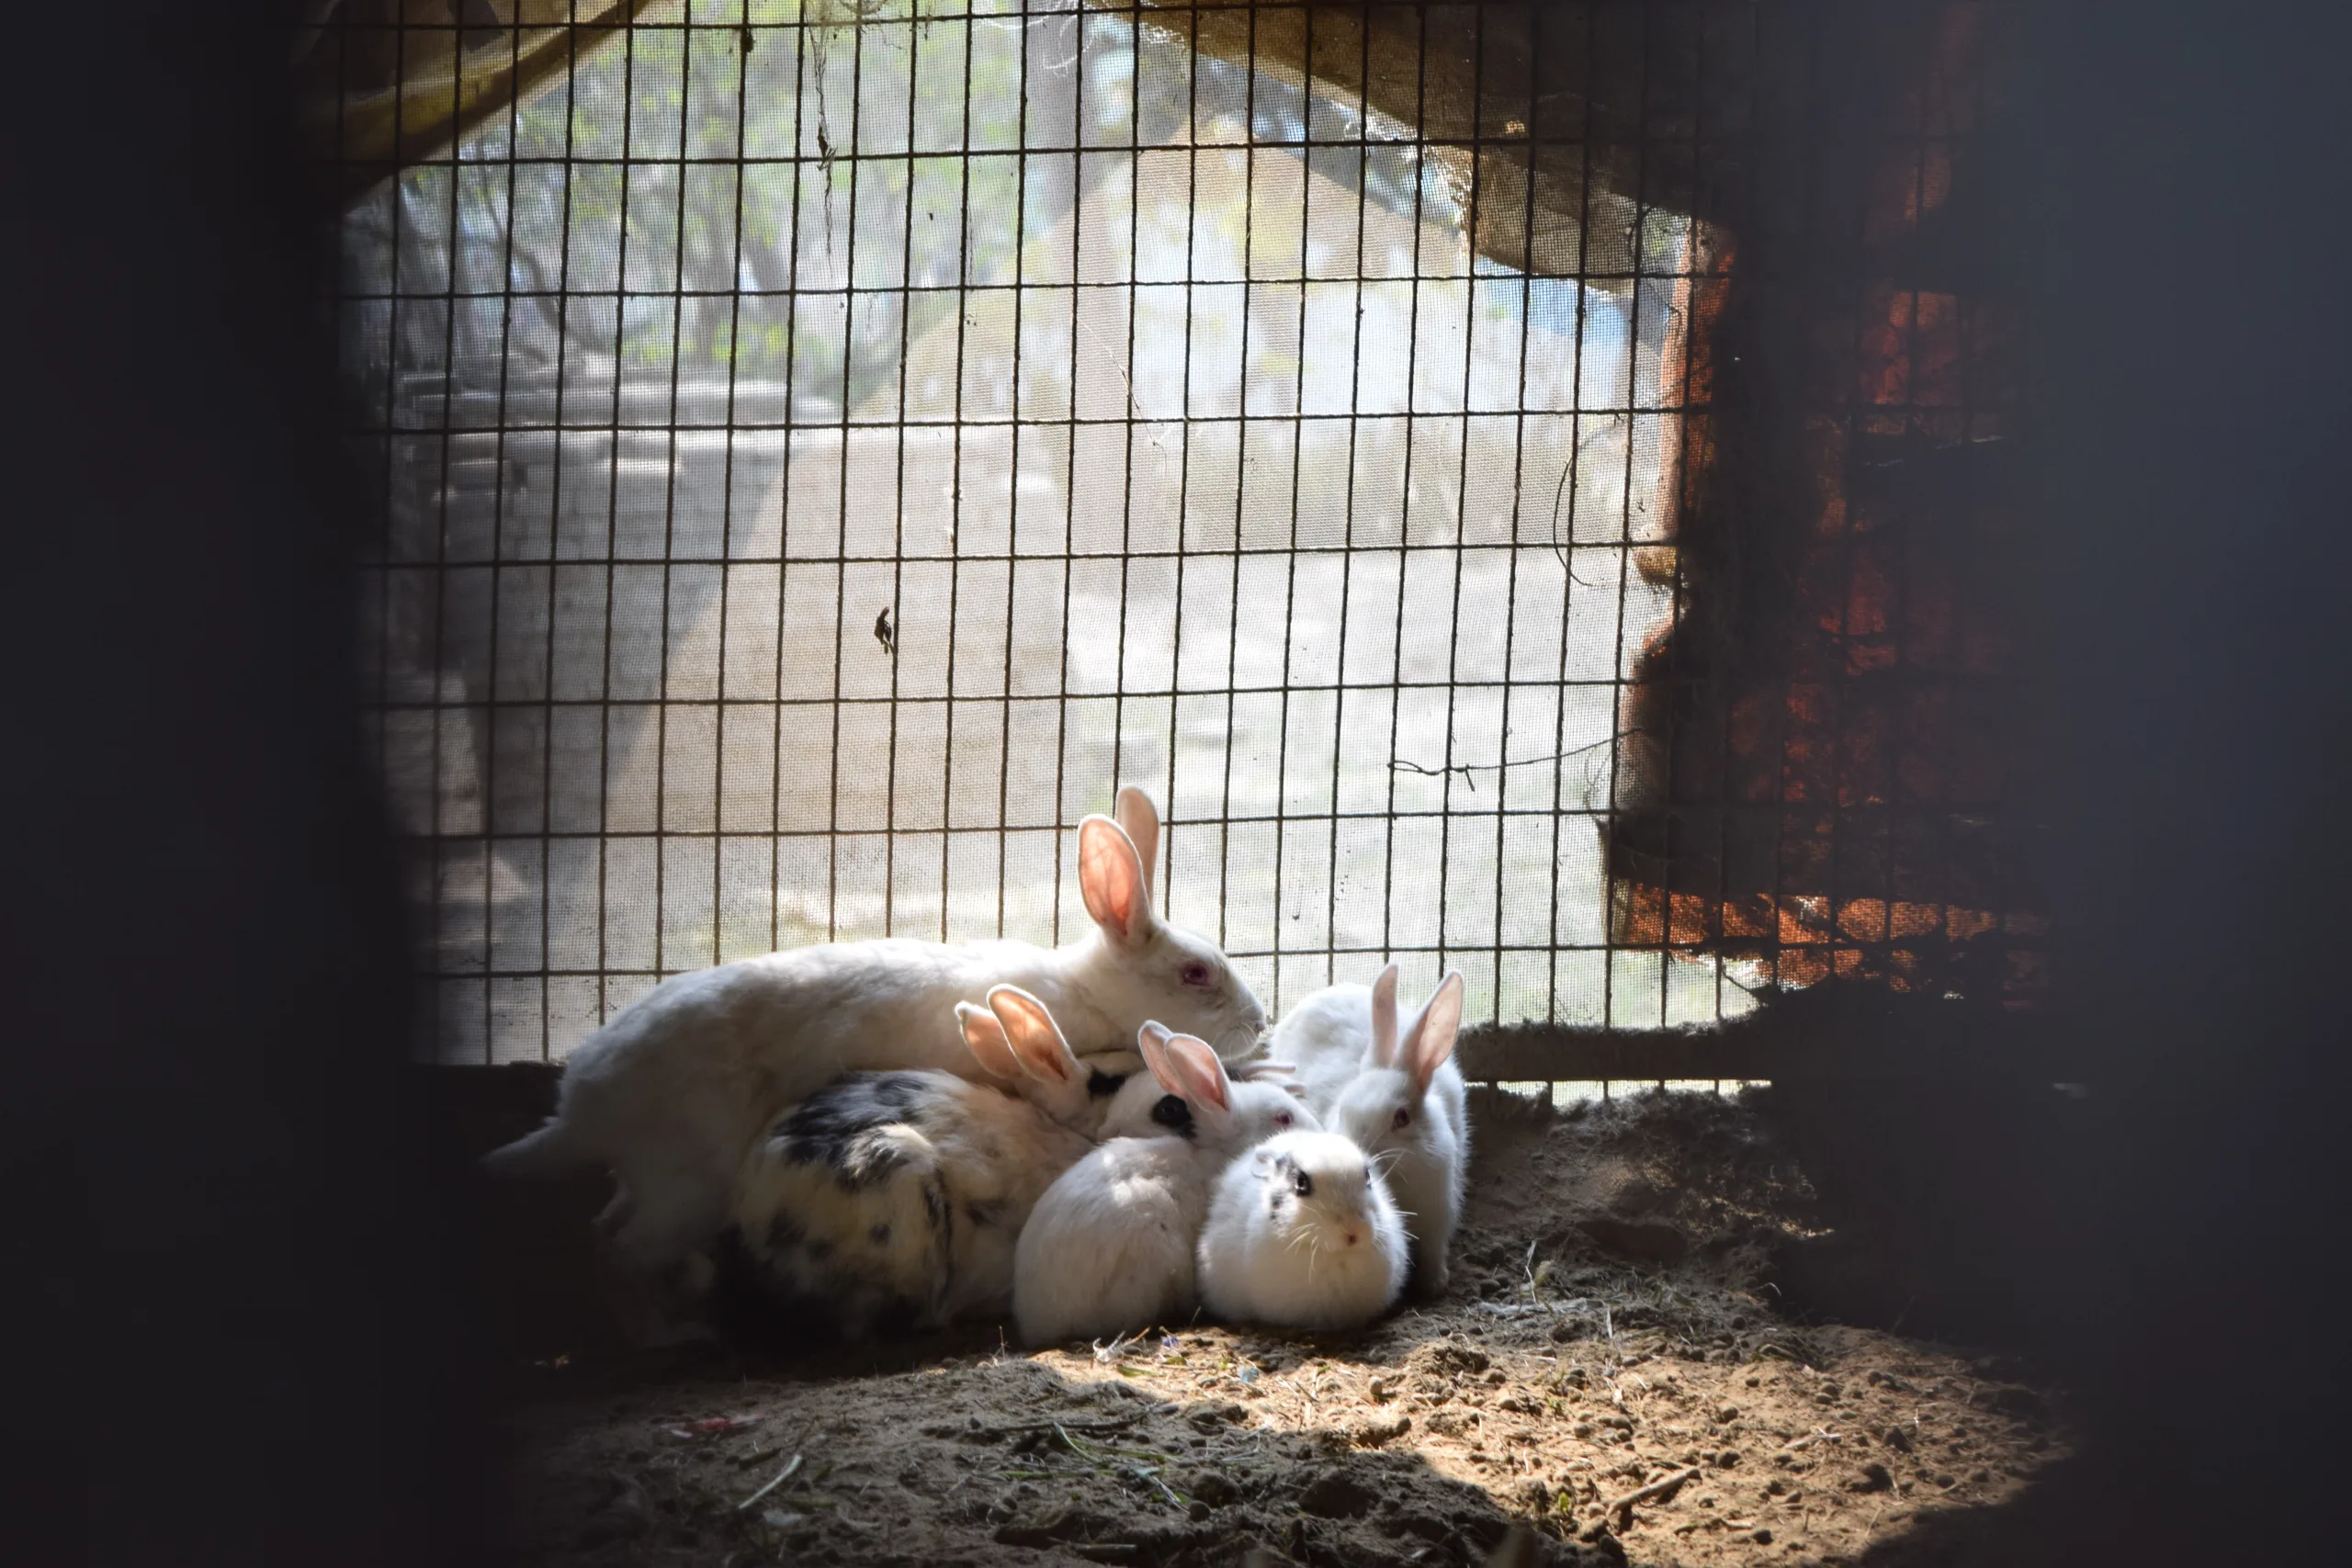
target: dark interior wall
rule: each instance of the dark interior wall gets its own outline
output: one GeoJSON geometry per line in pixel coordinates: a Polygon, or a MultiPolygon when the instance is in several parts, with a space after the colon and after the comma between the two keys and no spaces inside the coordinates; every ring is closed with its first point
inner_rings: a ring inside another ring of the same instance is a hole
{"type": "Polygon", "coordinates": [[[323,334],[313,335],[303,197],[276,119],[288,37],[261,7],[125,3],[14,18],[6,122],[6,520],[5,909],[16,998],[0,1037],[0,1122],[12,1327],[0,1420],[0,1555],[12,1562],[464,1562],[483,1469],[464,1402],[478,1385],[438,1184],[406,1138],[400,922],[352,717],[351,492],[334,468],[323,334]]]}
{"type": "Polygon", "coordinates": [[[1998,248],[2030,298],[2035,556],[2024,565],[2034,712],[2056,768],[2049,877],[2056,964],[2083,999],[2102,1104],[2087,1139],[2098,1180],[2076,1268],[2054,1284],[2081,1375],[2129,1450],[2166,1560],[2225,1517],[2233,1555],[2265,1542],[2312,1549],[2331,1502],[2300,1495],[2249,1508],[2232,1502],[2278,1491],[2269,1480],[2341,1451],[2346,1344],[2338,1325],[2348,1190],[2341,905],[2347,871],[2342,784],[2347,728],[2344,432],[2352,421],[2345,290],[2352,101],[2341,84],[2352,24],[2341,8],[2163,5],[2029,6],[2034,81],[2010,184],[2029,195],[1998,248]]]}

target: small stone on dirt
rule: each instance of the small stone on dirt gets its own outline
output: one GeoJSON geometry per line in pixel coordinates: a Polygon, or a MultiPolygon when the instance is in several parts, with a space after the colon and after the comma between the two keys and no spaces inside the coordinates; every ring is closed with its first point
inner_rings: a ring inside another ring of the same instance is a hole
{"type": "Polygon", "coordinates": [[[1334,1469],[1325,1472],[1309,1483],[1301,1495],[1299,1504],[1305,1511],[1324,1517],[1357,1517],[1369,1511],[1375,1500],[1372,1491],[1343,1470],[1334,1469]]]}
{"type": "Polygon", "coordinates": [[[1427,1344],[1415,1349],[1407,1359],[1407,1365],[1423,1373],[1485,1373],[1491,1366],[1491,1358],[1482,1349],[1459,1339],[1427,1344]]]}
{"type": "Polygon", "coordinates": [[[1873,1462],[1865,1466],[1860,1475],[1849,1483],[1849,1490],[1860,1493],[1870,1493],[1890,1490],[1894,1483],[1892,1474],[1883,1463],[1873,1462]]]}
{"type": "Polygon", "coordinates": [[[1204,1467],[1182,1473],[1176,1479],[1177,1490],[1213,1507],[1223,1507],[1238,1500],[1240,1489],[1230,1477],[1217,1470],[1204,1467]]]}
{"type": "Polygon", "coordinates": [[[1187,1419],[1198,1429],[1204,1432],[1213,1432],[1226,1426],[1240,1424],[1247,1419],[1247,1410],[1237,1403],[1217,1403],[1198,1407],[1188,1414],[1187,1419]]]}
{"type": "Polygon", "coordinates": [[[1621,1563],[1626,1562],[1626,1553],[1623,1543],[1606,1523],[1596,1523],[1581,1533],[1578,1540],[1592,1546],[1611,1561],[1621,1563]]]}
{"type": "Polygon", "coordinates": [[[1378,1448],[1403,1436],[1410,1429],[1410,1417],[1399,1413],[1392,1417],[1369,1419],[1356,1423],[1346,1431],[1347,1439],[1357,1447],[1378,1448]]]}

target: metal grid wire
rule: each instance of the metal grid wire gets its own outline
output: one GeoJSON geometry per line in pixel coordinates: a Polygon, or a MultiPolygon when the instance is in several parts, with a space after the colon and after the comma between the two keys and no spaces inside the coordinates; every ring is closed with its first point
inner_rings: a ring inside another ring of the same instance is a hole
{"type": "MultiPolygon", "coordinates": [[[[1701,233],[1663,209],[1586,228],[1570,267],[1516,271],[1475,254],[1486,141],[1529,140],[1530,106],[1482,83],[1469,124],[1450,140],[1364,108],[1357,94],[1196,51],[1182,9],[696,4],[649,9],[539,91],[346,208],[335,298],[357,447],[382,486],[383,533],[365,569],[369,716],[422,924],[428,1055],[449,1062],[556,1058],[662,976],[801,942],[879,935],[1061,941],[1086,928],[1069,865],[1069,828],[1127,783],[1150,789],[1166,813],[1163,898],[1171,919],[1217,938],[1272,1007],[1396,957],[1410,988],[1463,967],[1475,1017],[1642,1026],[1714,1017],[1743,998],[1713,965],[1611,944],[1601,843],[1628,672],[1675,608],[1635,558],[1665,537],[1682,437],[1681,344],[1701,233]]],[[[344,25],[334,48],[383,52],[427,24],[344,25]]],[[[1481,27],[1477,7],[1449,7],[1442,26],[1481,27]]],[[[1384,7],[1423,29],[1440,7],[1384,7]]]]}

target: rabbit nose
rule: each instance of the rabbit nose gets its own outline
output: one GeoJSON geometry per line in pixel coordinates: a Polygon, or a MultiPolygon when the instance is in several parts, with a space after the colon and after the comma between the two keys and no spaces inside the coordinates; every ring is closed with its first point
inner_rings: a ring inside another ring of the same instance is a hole
{"type": "Polygon", "coordinates": [[[1359,1233],[1352,1228],[1344,1233],[1345,1245],[1351,1247],[1358,1245],[1360,1238],[1359,1233]]]}

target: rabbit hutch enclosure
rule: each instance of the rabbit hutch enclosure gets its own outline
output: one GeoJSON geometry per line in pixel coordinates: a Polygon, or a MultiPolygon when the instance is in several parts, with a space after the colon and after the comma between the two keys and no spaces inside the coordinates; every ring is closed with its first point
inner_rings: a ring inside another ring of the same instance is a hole
{"type": "Polygon", "coordinates": [[[839,1344],[805,1330],[650,1370],[611,1347],[586,1223],[605,1187],[482,1190],[514,1280],[526,1554],[546,1562],[1468,1562],[1517,1524],[1556,1561],[1831,1561],[1926,1545],[2016,1494],[2064,1443],[2042,1394],[1989,1359],[1796,1301],[1836,1194],[1768,1104],[1792,1086],[1875,1076],[2054,1082],[2030,794],[2004,598],[2015,325],[1978,243],[1994,206],[2004,15],[1990,4],[1033,5],[1000,0],[326,0],[295,42],[303,112],[336,205],[330,267],[350,447],[380,510],[363,560],[365,716],[415,916],[421,1054],[479,1155],[546,1114],[565,1057],[665,979],[783,950],[876,938],[1069,943],[1092,930],[1073,835],[1128,786],[1158,803],[1159,833],[1136,833],[1154,908],[1223,955],[1273,1021],[1316,990],[1396,965],[1413,1002],[1460,972],[1473,1153],[1450,1281],[1355,1334],[1306,1336],[1184,1317],[1129,1337],[1026,1352],[993,1323],[839,1344]]]}

